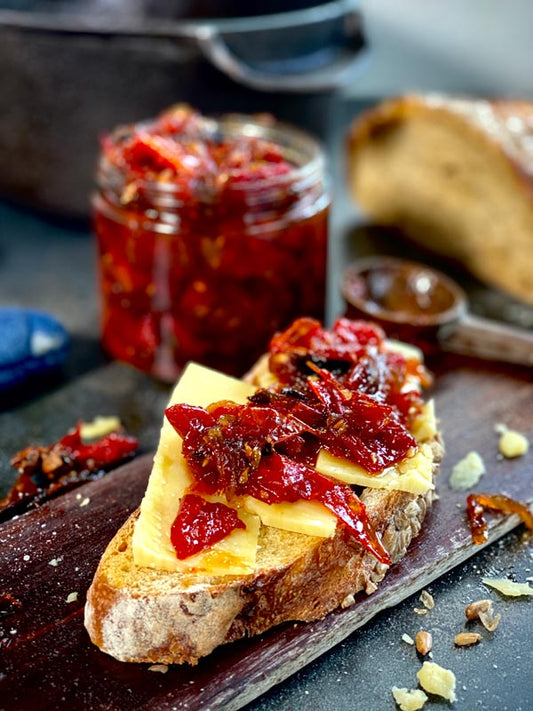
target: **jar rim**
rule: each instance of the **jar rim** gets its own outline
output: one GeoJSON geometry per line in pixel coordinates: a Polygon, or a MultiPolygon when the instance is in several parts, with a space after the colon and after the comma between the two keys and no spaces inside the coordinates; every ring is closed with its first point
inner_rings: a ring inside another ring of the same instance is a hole
{"type": "MultiPolygon", "coordinates": [[[[300,189],[306,187],[323,174],[326,168],[325,153],[318,139],[303,129],[287,122],[281,121],[268,114],[225,113],[220,115],[202,116],[202,120],[212,133],[220,132],[226,138],[246,137],[267,140],[282,149],[284,157],[294,166],[290,171],[281,174],[257,178],[253,180],[227,184],[224,188],[243,193],[252,192],[281,187],[288,184],[296,184],[300,189]]],[[[177,185],[171,180],[150,180],[138,175],[131,179],[140,189],[162,195],[176,195],[177,185]]],[[[99,165],[99,177],[118,178],[125,173],[102,152],[99,165]]],[[[136,128],[148,127],[152,125],[152,119],[133,123],[136,128]]],[[[109,134],[111,138],[125,129],[120,125],[109,134]]]]}

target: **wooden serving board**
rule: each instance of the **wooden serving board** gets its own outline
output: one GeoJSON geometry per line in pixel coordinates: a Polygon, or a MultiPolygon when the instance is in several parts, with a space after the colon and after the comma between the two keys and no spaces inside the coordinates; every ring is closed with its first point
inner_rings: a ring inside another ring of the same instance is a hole
{"type": "MultiPolygon", "coordinates": [[[[471,541],[464,511],[465,493],[452,491],[447,484],[452,465],[471,450],[477,450],[485,460],[487,472],[476,491],[505,493],[523,501],[531,501],[533,493],[533,451],[516,460],[499,460],[494,425],[501,422],[533,438],[533,388],[530,371],[513,370],[472,361],[449,358],[441,363],[434,394],[447,448],[438,486],[439,498],[427,518],[423,534],[413,544],[404,561],[393,567],[377,592],[370,596],[360,595],[353,606],[311,624],[287,624],[260,637],[225,646],[195,667],[169,667],[165,674],[149,669],[149,665],[123,664],[107,656],[91,644],[83,626],[83,607],[87,590],[98,561],[108,541],[143,496],[152,458],[145,456],[0,527],[0,709],[128,709],[238,709],[334,646],[380,611],[403,600],[479,550],[471,541]],[[77,593],[77,599],[68,603],[70,593],[77,593]],[[13,598],[11,605],[5,601],[6,592],[13,598]]],[[[517,517],[494,517],[490,524],[490,543],[518,525],[517,517]]]]}

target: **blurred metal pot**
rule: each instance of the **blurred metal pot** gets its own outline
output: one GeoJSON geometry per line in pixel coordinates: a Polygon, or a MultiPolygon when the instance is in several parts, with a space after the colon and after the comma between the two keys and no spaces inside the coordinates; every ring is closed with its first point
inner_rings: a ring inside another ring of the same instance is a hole
{"type": "Polygon", "coordinates": [[[321,3],[310,0],[257,2],[231,1],[95,0],[28,0],[24,3],[0,1],[0,91],[4,101],[0,116],[0,194],[20,203],[51,212],[73,215],[87,215],[100,135],[120,123],[128,123],[152,116],[173,103],[185,101],[205,112],[269,112],[325,137],[338,94],[337,90],[360,71],[366,54],[360,13],[350,0],[321,3]]]}

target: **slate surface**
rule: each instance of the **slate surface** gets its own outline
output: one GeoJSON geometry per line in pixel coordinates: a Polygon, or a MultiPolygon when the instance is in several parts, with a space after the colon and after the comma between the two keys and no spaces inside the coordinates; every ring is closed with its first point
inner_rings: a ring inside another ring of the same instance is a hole
{"type": "MultiPolygon", "coordinates": [[[[126,366],[114,363],[110,367],[98,344],[98,304],[94,266],[94,247],[87,226],[68,226],[0,203],[0,303],[45,308],[60,317],[74,339],[73,355],[64,372],[51,381],[0,403],[0,488],[4,492],[14,475],[7,462],[13,452],[29,443],[46,443],[58,437],[80,417],[87,419],[96,414],[119,414],[141,441],[142,448],[147,452],[155,445],[167,389],[126,366]]],[[[456,708],[522,711],[533,707],[533,685],[531,673],[531,600],[509,600],[489,592],[502,613],[502,621],[493,637],[472,649],[456,650],[450,640],[462,628],[464,604],[488,594],[480,579],[485,575],[512,575],[522,581],[533,573],[532,537],[519,531],[508,536],[428,587],[438,604],[423,621],[435,639],[434,658],[457,673],[459,686],[456,708]]],[[[416,595],[390,610],[384,612],[342,643],[248,706],[248,711],[267,711],[275,709],[325,709],[378,711],[396,708],[389,691],[392,685],[414,687],[420,663],[413,648],[400,641],[403,633],[415,634],[422,620],[412,610],[418,604],[416,595]]],[[[384,247],[390,253],[398,252],[400,246],[357,226],[357,216],[344,200],[338,157],[342,150],[340,139],[330,147],[335,168],[337,208],[332,221],[330,284],[330,315],[342,308],[337,288],[338,268],[353,256],[384,247]]],[[[530,327],[533,323],[530,310],[470,282],[468,286],[478,313],[493,315],[530,327]]],[[[455,446],[469,449],[472,439],[467,427],[455,446]]],[[[343,127],[358,107],[350,105],[340,123],[343,127]]],[[[449,706],[432,698],[426,707],[430,710],[449,706]]],[[[520,409],[515,411],[515,426],[522,426],[520,409]]]]}

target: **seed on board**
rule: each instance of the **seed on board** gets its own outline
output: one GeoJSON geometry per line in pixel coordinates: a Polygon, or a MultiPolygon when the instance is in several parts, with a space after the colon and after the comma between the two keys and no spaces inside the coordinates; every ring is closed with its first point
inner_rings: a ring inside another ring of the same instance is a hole
{"type": "Polygon", "coordinates": [[[471,632],[463,632],[455,635],[454,641],[455,645],[460,646],[469,646],[477,643],[481,639],[481,635],[479,633],[471,632]]]}
{"type": "Polygon", "coordinates": [[[468,605],[465,610],[465,613],[468,620],[472,620],[479,619],[483,625],[488,631],[493,632],[497,627],[501,618],[500,614],[495,613],[494,609],[493,602],[485,599],[477,601],[468,605]]]}
{"type": "Polygon", "coordinates": [[[415,639],[415,643],[417,651],[422,655],[426,655],[431,651],[432,647],[432,636],[429,632],[422,630],[417,632],[415,639]]]}
{"type": "Polygon", "coordinates": [[[479,619],[479,612],[486,612],[492,604],[491,600],[485,599],[479,600],[469,604],[465,609],[465,614],[468,620],[472,620],[479,619]]]}

